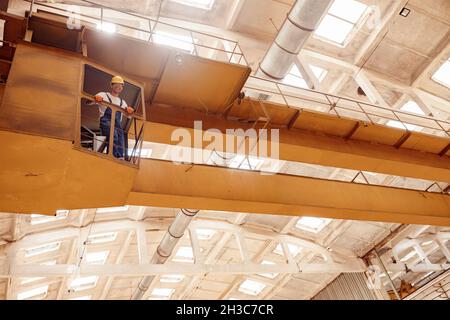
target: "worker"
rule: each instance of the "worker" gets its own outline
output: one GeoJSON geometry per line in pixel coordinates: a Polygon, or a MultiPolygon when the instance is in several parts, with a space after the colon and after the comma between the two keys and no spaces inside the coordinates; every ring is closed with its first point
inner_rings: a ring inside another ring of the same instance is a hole
{"type": "MultiPolygon", "coordinates": [[[[120,96],[124,88],[124,81],[122,77],[118,76],[113,76],[111,82],[111,92],[100,92],[95,95],[95,100],[97,101],[100,114],[100,127],[102,135],[106,137],[107,152],[109,153],[109,145],[111,121],[112,109],[104,106],[98,103],[100,102],[107,102],[117,106],[125,110],[128,114],[132,114],[135,110],[127,105],[127,104],[120,96]]],[[[124,159],[125,152],[124,151],[124,132],[121,125],[122,113],[118,111],[116,111],[114,130],[113,156],[120,159],[124,159]]]]}

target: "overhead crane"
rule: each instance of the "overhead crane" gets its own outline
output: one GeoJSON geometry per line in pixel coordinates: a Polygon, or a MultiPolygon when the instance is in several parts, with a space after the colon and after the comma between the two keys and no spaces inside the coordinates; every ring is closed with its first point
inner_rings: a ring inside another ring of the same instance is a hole
{"type": "Polygon", "coordinates": [[[344,219],[356,219],[418,224],[450,225],[450,198],[448,194],[350,183],[281,174],[263,175],[255,171],[200,164],[175,164],[169,161],[138,158],[143,141],[172,145],[171,133],[179,127],[194,132],[193,121],[202,121],[204,131],[215,127],[226,137],[226,129],[263,127],[280,129],[280,160],[284,160],[444,182],[450,182],[450,142],[447,123],[432,119],[445,134],[441,136],[392,128],[371,120],[389,112],[385,110],[362,112],[367,119],[311,110],[240,95],[250,81],[250,70],[247,66],[207,59],[138,39],[117,34],[104,34],[88,24],[79,29],[68,29],[67,17],[48,12],[39,11],[27,20],[3,13],[0,17],[5,20],[5,41],[2,49],[2,74],[8,81],[1,87],[0,124],[0,163],[0,212],[55,214],[56,210],[135,205],[235,211],[282,215],[305,215],[344,219]],[[111,155],[85,149],[81,137],[82,125],[96,126],[83,118],[89,111],[86,105],[108,76],[121,74],[127,82],[128,99],[138,108],[129,128],[135,142],[130,161],[120,161],[111,155]],[[260,123],[262,113],[266,122],[260,123]]]}

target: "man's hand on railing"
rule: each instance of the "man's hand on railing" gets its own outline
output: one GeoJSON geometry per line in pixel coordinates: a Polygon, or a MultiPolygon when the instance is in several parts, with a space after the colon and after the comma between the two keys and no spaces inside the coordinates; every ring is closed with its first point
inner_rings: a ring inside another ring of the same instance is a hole
{"type": "Polygon", "coordinates": [[[128,114],[130,114],[134,113],[135,109],[131,107],[127,107],[126,110],[128,114]]]}
{"type": "Polygon", "coordinates": [[[95,101],[89,100],[85,103],[88,105],[97,105],[95,104],[99,103],[103,102],[103,98],[101,96],[97,95],[95,96],[94,97],[95,101]]]}

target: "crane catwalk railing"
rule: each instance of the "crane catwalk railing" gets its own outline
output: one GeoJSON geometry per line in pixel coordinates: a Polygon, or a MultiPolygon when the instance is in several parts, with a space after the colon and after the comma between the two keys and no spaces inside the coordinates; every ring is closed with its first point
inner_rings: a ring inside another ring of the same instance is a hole
{"type": "Polygon", "coordinates": [[[118,33],[126,36],[158,44],[175,47],[181,50],[197,56],[214,60],[244,65],[247,66],[248,64],[237,41],[231,40],[191,29],[186,28],[157,20],[137,14],[115,9],[90,1],[80,1],[89,5],[89,9],[99,9],[99,15],[97,16],[81,13],[80,7],[64,5],[62,8],[56,5],[37,3],[31,3],[30,11],[34,8],[46,8],[56,12],[49,12],[54,13],[67,17],[71,28],[76,27],[80,22],[96,24],[97,28],[107,31],[118,33]],[[123,15],[125,21],[127,16],[139,21],[148,26],[146,29],[139,27],[124,24],[105,17],[107,11],[117,15],[123,15]]]}
{"type": "MultiPolygon", "coordinates": [[[[388,108],[356,100],[294,86],[254,76],[250,76],[244,87],[245,93],[251,97],[286,106],[299,109],[307,109],[327,113],[332,113],[339,117],[343,117],[360,120],[368,123],[385,125],[395,128],[402,129],[408,132],[415,131],[443,137],[450,137],[450,121],[410,112],[388,108]]],[[[81,0],[92,8],[100,9],[98,17],[76,13],[77,18],[85,22],[98,23],[103,27],[103,23],[112,23],[116,26],[136,32],[125,36],[174,47],[200,57],[243,65],[249,65],[237,41],[227,39],[152,19],[144,16],[115,9],[91,1],[81,0]],[[144,29],[119,23],[105,18],[105,11],[112,12],[139,19],[148,23],[149,29],[144,29]]],[[[32,2],[31,6],[48,8],[56,10],[69,18],[73,16],[73,12],[68,11],[68,7],[60,7],[53,5],[32,2]]],[[[119,29],[115,32],[121,33],[119,29]]]]}

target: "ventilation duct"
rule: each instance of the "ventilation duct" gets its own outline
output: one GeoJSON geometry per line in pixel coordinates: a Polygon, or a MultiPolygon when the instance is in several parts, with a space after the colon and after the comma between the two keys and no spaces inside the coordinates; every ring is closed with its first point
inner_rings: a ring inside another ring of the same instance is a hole
{"type": "MultiPolygon", "coordinates": [[[[169,227],[167,232],[164,236],[155,253],[151,259],[150,264],[164,264],[171,255],[174,248],[183,235],[185,231],[192,219],[198,212],[198,210],[181,209],[176,216],[173,222],[169,227]]],[[[137,289],[133,295],[131,300],[140,300],[148,289],[150,285],[155,277],[154,275],[143,277],[143,279],[140,282],[137,289]]]]}
{"type": "Polygon", "coordinates": [[[283,79],[288,73],[298,54],[311,34],[315,31],[324,15],[327,11],[330,5],[333,0],[297,0],[283,24],[270,48],[267,52],[258,69],[257,76],[267,76],[274,79],[279,80],[283,79]]]}

